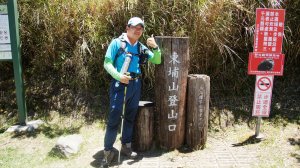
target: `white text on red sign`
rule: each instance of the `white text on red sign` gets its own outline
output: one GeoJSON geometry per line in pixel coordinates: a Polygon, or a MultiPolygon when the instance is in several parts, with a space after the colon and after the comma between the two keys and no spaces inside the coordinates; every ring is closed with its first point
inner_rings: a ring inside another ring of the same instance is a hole
{"type": "Polygon", "coordinates": [[[256,23],[255,27],[254,48],[254,52],[260,52],[277,53],[281,53],[282,51],[282,43],[284,34],[284,30],[285,10],[283,9],[271,9],[260,8],[256,9],[256,23]]]}

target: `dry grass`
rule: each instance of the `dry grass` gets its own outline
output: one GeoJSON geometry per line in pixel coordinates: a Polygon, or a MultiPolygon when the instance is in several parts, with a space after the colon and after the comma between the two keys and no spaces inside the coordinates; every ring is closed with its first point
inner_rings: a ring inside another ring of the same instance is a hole
{"type": "MultiPolygon", "coordinates": [[[[108,45],[112,38],[117,37],[124,31],[127,20],[133,16],[140,16],[146,21],[146,29],[142,41],[152,34],[166,36],[189,36],[191,61],[189,69],[190,73],[206,74],[211,77],[211,98],[233,96],[248,96],[253,94],[254,85],[254,77],[247,76],[248,53],[252,51],[255,11],[256,7],[267,7],[271,5],[270,1],[240,0],[215,0],[211,1],[203,0],[198,1],[192,0],[175,1],[165,0],[111,0],[107,1],[91,0],[74,1],[62,0],[45,0],[27,1],[19,1],[20,23],[20,31],[22,46],[22,57],[26,90],[28,112],[30,116],[35,117],[48,116],[50,111],[57,111],[62,114],[69,115],[86,115],[88,122],[98,118],[105,119],[105,110],[107,102],[107,90],[110,80],[102,65],[105,52],[108,45]]],[[[280,97],[286,97],[299,94],[299,54],[300,50],[299,35],[299,8],[300,2],[297,0],[281,5],[287,9],[285,38],[283,52],[286,56],[284,77],[276,78],[276,83],[274,87],[274,95],[286,95],[280,97]]],[[[4,120],[16,117],[16,103],[15,99],[12,64],[8,62],[0,62],[0,91],[4,96],[0,97],[0,112],[4,120]]],[[[144,92],[143,99],[153,99],[153,89],[155,85],[153,64],[143,68],[145,78],[143,88],[144,92]]]]}

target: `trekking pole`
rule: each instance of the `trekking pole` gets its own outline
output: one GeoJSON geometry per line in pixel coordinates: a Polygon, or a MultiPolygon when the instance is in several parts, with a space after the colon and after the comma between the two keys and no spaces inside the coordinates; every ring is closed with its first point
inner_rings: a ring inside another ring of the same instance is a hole
{"type": "MultiPolygon", "coordinates": [[[[128,85],[125,85],[124,92],[124,96],[123,105],[121,119],[122,117],[121,126],[121,138],[122,140],[123,127],[125,114],[126,100],[127,86],[128,85]]],[[[121,146],[119,150],[118,161],[119,165],[120,163],[120,155],[121,151],[120,153],[122,147],[122,143],[121,141],[121,146]]]]}
{"type": "MultiPolygon", "coordinates": [[[[122,111],[121,120],[122,118],[121,123],[121,145],[119,151],[118,158],[118,162],[120,165],[120,157],[122,145],[122,139],[123,127],[125,114],[126,106],[126,100],[127,88],[127,84],[123,84],[125,85],[124,90],[124,95],[122,111]]],[[[126,55],[125,60],[121,69],[121,74],[129,75],[127,71],[131,60],[132,55],[130,53],[126,53],[126,55]]]]}

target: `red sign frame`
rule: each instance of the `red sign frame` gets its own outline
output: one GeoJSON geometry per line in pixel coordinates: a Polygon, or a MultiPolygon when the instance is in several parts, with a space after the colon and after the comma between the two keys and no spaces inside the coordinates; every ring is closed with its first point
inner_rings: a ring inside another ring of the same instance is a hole
{"type": "Polygon", "coordinates": [[[283,76],[284,62],[285,55],[284,54],[274,53],[249,53],[248,71],[248,75],[270,75],[283,76]]]}

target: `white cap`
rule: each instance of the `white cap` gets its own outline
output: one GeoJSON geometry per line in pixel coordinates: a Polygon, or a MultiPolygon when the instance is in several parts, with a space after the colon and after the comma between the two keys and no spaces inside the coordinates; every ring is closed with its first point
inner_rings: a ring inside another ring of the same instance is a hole
{"type": "Polygon", "coordinates": [[[129,26],[133,25],[131,26],[136,26],[140,24],[143,28],[144,26],[144,22],[141,18],[137,17],[132,17],[128,22],[127,26],[128,25],[129,26]]]}

